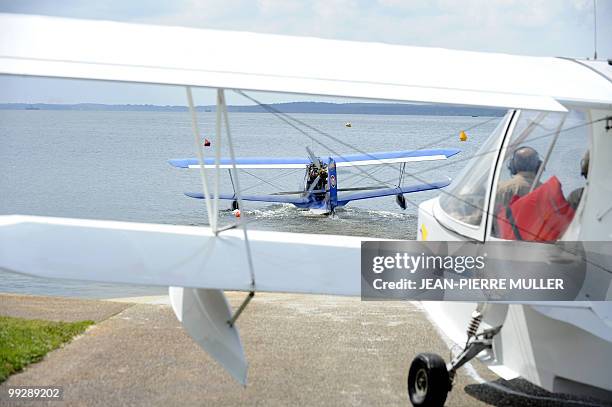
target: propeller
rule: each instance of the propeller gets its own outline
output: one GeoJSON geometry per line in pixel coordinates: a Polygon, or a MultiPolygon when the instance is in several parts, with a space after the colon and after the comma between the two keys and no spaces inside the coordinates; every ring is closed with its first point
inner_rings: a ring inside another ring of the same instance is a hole
{"type": "Polygon", "coordinates": [[[306,147],[306,150],[312,163],[317,167],[317,169],[321,170],[321,163],[319,158],[315,156],[312,150],[308,147],[306,147]]]}

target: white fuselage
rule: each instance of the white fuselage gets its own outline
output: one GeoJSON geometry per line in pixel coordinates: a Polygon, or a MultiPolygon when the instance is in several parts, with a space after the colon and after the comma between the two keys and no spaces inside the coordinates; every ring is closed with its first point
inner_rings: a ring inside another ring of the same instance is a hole
{"type": "MultiPolygon", "coordinates": [[[[501,332],[495,337],[493,349],[479,353],[479,358],[492,370],[505,379],[510,379],[520,376],[550,391],[589,395],[606,399],[612,397],[612,302],[574,302],[490,303],[485,306],[481,329],[503,325],[501,332]]],[[[612,130],[607,129],[605,120],[594,123],[590,135],[591,164],[589,170],[588,182],[576,214],[561,240],[600,241],[612,241],[612,211],[606,212],[612,202],[612,185],[609,181],[609,175],[612,171],[612,130]]],[[[418,224],[418,240],[442,241],[483,240],[487,241],[502,240],[493,237],[491,231],[460,224],[449,218],[440,205],[440,197],[423,202],[419,207],[418,224]]],[[[424,306],[434,321],[454,343],[464,345],[466,338],[466,328],[477,303],[435,302],[423,302],[424,306]]],[[[612,115],[612,110],[588,110],[591,121],[612,115]]],[[[504,152],[505,144],[500,140],[500,155],[504,152]]],[[[612,287],[608,287],[608,301],[612,293],[612,287]]],[[[494,164],[501,168],[500,160],[494,160],[494,164]]]]}

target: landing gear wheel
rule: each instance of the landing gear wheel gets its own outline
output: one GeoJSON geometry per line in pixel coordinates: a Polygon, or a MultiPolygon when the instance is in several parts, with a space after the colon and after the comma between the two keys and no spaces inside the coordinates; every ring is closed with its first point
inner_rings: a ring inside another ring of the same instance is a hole
{"type": "Polygon", "coordinates": [[[444,405],[449,391],[451,387],[449,374],[444,361],[439,355],[430,353],[422,353],[417,355],[411,364],[409,371],[407,383],[408,392],[411,403],[416,407],[440,407],[444,405]]]}

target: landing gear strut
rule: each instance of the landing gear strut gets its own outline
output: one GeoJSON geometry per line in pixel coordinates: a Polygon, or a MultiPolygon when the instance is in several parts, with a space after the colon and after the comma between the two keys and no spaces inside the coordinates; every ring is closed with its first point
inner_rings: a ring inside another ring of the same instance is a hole
{"type": "Polygon", "coordinates": [[[468,337],[465,348],[447,364],[440,355],[429,353],[418,354],[412,362],[409,371],[407,383],[408,394],[411,402],[415,407],[439,407],[443,406],[449,392],[452,388],[457,369],[472,359],[482,351],[491,348],[494,336],[501,330],[501,326],[496,327],[485,330],[480,333],[476,333],[482,319],[482,314],[476,310],[468,327],[468,337]]]}

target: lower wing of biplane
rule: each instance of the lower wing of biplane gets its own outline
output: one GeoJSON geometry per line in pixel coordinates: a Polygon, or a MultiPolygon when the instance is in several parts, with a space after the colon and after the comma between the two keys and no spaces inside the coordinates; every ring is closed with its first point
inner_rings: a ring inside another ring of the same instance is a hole
{"type": "MultiPolygon", "coordinates": [[[[369,190],[368,186],[362,189],[358,192],[344,195],[342,194],[338,195],[337,207],[342,207],[349,203],[350,201],[368,199],[423,191],[442,188],[450,184],[451,178],[445,180],[428,183],[422,183],[406,186],[391,188],[378,188],[369,190]]],[[[273,195],[241,195],[242,201],[251,201],[292,204],[299,208],[308,208],[313,203],[313,199],[309,196],[303,196],[293,197],[285,195],[273,195]]],[[[203,193],[199,192],[188,192],[184,195],[198,199],[204,199],[203,193]]],[[[237,200],[236,194],[220,194],[219,199],[230,200],[237,200]]],[[[312,191],[316,193],[320,191],[312,191]]]]}

